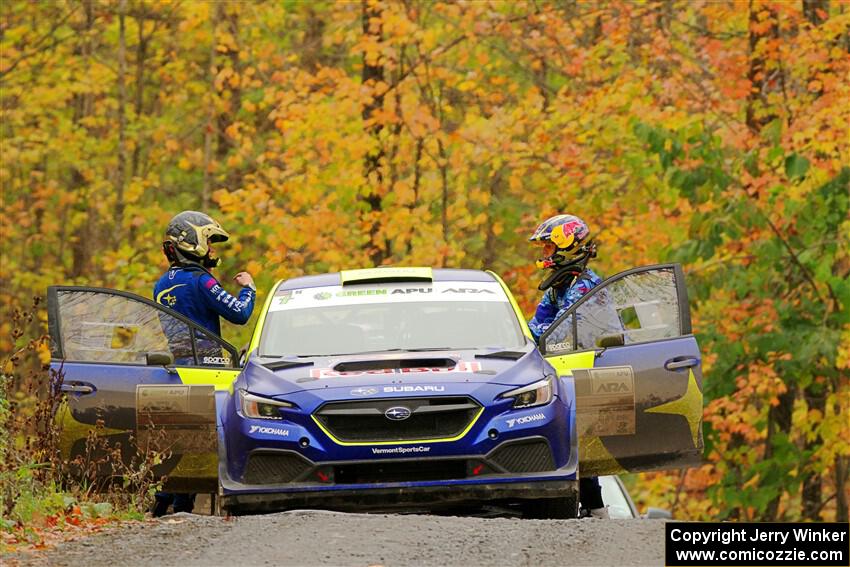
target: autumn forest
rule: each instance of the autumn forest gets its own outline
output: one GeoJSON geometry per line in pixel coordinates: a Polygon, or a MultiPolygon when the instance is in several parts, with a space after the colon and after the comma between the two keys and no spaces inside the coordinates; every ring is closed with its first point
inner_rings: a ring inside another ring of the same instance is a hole
{"type": "MultiPolygon", "coordinates": [[[[539,296],[536,253],[527,240],[539,220],[563,211],[586,219],[600,246],[595,270],[606,276],[632,267],[670,261],[684,264],[694,325],[704,358],[706,464],[693,470],[643,474],[629,483],[639,503],[670,508],[678,519],[848,520],[850,465],[850,3],[845,0],[378,1],[12,0],[0,3],[1,268],[0,273],[0,355],[46,332],[45,312],[24,336],[12,336],[9,313],[26,307],[52,283],[114,287],[147,296],[167,264],[160,247],[166,222],[181,209],[207,210],[232,234],[217,275],[226,283],[241,269],[254,274],[262,301],[273,282],[296,275],[389,264],[493,269],[504,277],[529,317],[539,296]]],[[[248,327],[225,326],[224,337],[239,346],[247,341],[248,327]]]]}

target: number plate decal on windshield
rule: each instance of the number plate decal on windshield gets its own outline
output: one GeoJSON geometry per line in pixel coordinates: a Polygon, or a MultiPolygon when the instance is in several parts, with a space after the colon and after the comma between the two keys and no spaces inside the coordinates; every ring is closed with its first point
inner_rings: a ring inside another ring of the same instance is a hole
{"type": "Polygon", "coordinates": [[[468,302],[472,301],[509,302],[508,297],[497,282],[476,282],[447,281],[430,283],[394,283],[390,284],[347,286],[327,286],[294,290],[275,296],[268,311],[278,311],[322,307],[377,303],[434,302],[459,301],[468,302]]]}

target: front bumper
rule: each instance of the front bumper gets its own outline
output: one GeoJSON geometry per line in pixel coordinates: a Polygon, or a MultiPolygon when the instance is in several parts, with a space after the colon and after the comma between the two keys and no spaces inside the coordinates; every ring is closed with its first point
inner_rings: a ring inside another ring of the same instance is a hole
{"type": "Polygon", "coordinates": [[[575,463],[571,462],[559,469],[553,468],[546,438],[536,436],[500,444],[488,454],[446,458],[393,459],[325,462],[316,463],[294,451],[257,450],[248,455],[249,471],[240,481],[232,479],[227,472],[227,456],[224,446],[220,445],[220,479],[219,498],[224,509],[237,514],[274,511],[298,508],[320,508],[348,511],[358,510],[365,511],[402,509],[431,510],[465,504],[481,504],[489,502],[568,497],[576,495],[577,479],[575,463]]]}
{"type": "MultiPolygon", "coordinates": [[[[310,507],[344,510],[405,509],[432,509],[460,504],[552,498],[575,495],[577,462],[573,407],[560,396],[545,406],[516,410],[497,396],[506,388],[497,384],[481,384],[468,391],[469,385],[456,384],[446,396],[468,396],[478,400],[495,400],[486,404],[463,433],[452,438],[390,441],[347,442],[330,435],[312,416],[325,401],[308,393],[291,397],[299,411],[285,411],[282,420],[258,420],[244,417],[233,399],[225,405],[219,435],[219,491],[222,507],[236,513],[310,507]]],[[[409,394],[375,399],[387,406],[402,401],[413,407],[409,394]]]]}
{"type": "MultiPolygon", "coordinates": [[[[298,399],[294,400],[303,410],[286,412],[282,420],[260,420],[243,417],[232,400],[225,404],[219,442],[227,447],[226,476],[245,484],[266,484],[270,481],[251,481],[249,456],[259,451],[290,451],[311,463],[326,464],[409,459],[474,459],[491,458],[505,466],[495,467],[494,472],[517,473],[558,470],[572,467],[577,455],[572,408],[557,397],[553,402],[546,406],[517,410],[510,409],[510,402],[501,402],[485,406],[478,416],[460,435],[436,439],[423,437],[403,439],[348,442],[333,437],[312,418],[314,408],[298,399]],[[511,458],[494,458],[494,451],[507,443],[519,443],[533,438],[543,439],[548,446],[549,462],[540,467],[529,469],[510,465],[511,458]]],[[[377,402],[395,403],[395,398],[385,398],[377,402]]],[[[303,480],[292,476],[286,482],[303,480]]]]}

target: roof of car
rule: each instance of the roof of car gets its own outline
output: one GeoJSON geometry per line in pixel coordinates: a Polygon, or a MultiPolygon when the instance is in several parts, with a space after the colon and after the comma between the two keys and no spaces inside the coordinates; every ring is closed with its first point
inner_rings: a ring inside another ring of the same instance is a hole
{"type": "MultiPolygon", "coordinates": [[[[336,272],[326,274],[303,276],[289,279],[281,283],[277,291],[318,287],[327,286],[340,285],[341,281],[340,274],[336,272]]],[[[482,270],[460,269],[433,269],[432,272],[433,281],[491,282],[495,280],[494,276],[482,270]]]]}

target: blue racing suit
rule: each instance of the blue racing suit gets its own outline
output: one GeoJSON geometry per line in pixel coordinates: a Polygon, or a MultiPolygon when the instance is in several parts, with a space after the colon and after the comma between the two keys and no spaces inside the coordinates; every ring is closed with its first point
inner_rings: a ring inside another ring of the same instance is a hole
{"type": "Polygon", "coordinates": [[[158,281],[154,288],[154,297],[155,301],[184,315],[218,336],[221,336],[219,315],[236,324],[246,324],[253,310],[256,292],[249,287],[243,287],[237,298],[227,292],[209,272],[198,266],[178,267],[172,266],[158,281]]]}
{"type": "MultiPolygon", "coordinates": [[[[220,316],[235,324],[246,324],[253,310],[256,293],[249,287],[243,287],[237,297],[228,293],[208,271],[198,266],[188,266],[182,267],[172,266],[158,281],[154,288],[154,301],[177,311],[216,335],[220,336],[220,316]]],[[[153,515],[158,517],[166,514],[169,505],[173,504],[175,512],[191,512],[194,507],[195,494],[157,492],[153,515]]]]}
{"type": "MultiPolygon", "coordinates": [[[[601,278],[589,269],[585,269],[578,279],[568,287],[557,288],[551,287],[547,289],[537,308],[534,317],[527,323],[536,341],[542,334],[546,332],[553,322],[563,315],[566,311],[582,297],[601,282],[601,278]]],[[[604,507],[601,495],[601,488],[597,477],[579,477],[579,492],[582,508],[588,511],[604,507]]]]}
{"type": "Polygon", "coordinates": [[[590,269],[585,269],[579,278],[570,287],[557,289],[553,287],[547,289],[537,308],[534,316],[529,322],[529,327],[536,340],[548,329],[550,325],[562,315],[577,301],[603,280],[590,269]]]}

